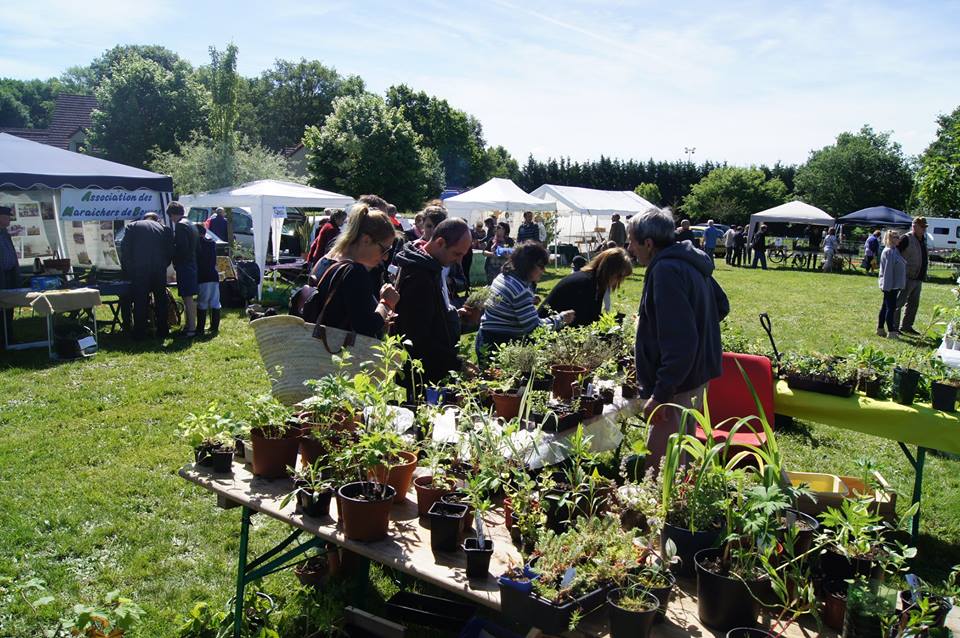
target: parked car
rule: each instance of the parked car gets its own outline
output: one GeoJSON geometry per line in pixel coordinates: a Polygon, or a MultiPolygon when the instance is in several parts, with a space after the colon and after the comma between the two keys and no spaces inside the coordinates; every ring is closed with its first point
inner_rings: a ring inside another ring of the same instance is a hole
{"type": "MultiPolygon", "coordinates": [[[[698,224],[690,227],[693,232],[695,237],[699,243],[699,247],[703,248],[703,241],[704,233],[707,227],[707,224],[698,224]]],[[[721,257],[725,256],[725,252],[726,250],[721,236],[717,241],[714,251],[714,256],[721,257]]],[[[729,225],[715,223],[714,227],[725,233],[730,227],[729,225]]]]}
{"type": "MultiPolygon", "coordinates": [[[[254,249],[253,228],[253,221],[250,209],[243,207],[234,207],[233,212],[233,228],[234,240],[241,245],[245,251],[252,253],[254,249]]],[[[287,216],[283,226],[281,242],[281,250],[287,250],[300,256],[296,246],[292,245],[297,243],[295,229],[305,218],[304,214],[297,208],[287,208],[287,216]]],[[[190,207],[187,218],[194,222],[205,222],[213,213],[213,209],[201,207],[190,207]]]]}

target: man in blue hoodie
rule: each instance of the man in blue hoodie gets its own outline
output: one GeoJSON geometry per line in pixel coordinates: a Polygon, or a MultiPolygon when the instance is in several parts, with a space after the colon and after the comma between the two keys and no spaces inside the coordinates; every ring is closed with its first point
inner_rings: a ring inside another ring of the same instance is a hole
{"type": "MultiPolygon", "coordinates": [[[[637,375],[644,414],[650,425],[647,446],[650,450],[647,467],[657,467],[664,454],[669,436],[680,428],[681,413],[677,408],[660,405],[666,403],[703,409],[702,400],[706,384],[713,378],[720,376],[722,351],[719,325],[729,312],[729,302],[724,292],[712,276],[714,265],[713,258],[688,243],[675,241],[675,221],[668,210],[651,209],[630,219],[628,231],[629,239],[628,250],[646,270],[639,310],[635,351],[637,375]]],[[[691,418],[686,424],[687,432],[693,433],[694,423],[691,418]]]]}

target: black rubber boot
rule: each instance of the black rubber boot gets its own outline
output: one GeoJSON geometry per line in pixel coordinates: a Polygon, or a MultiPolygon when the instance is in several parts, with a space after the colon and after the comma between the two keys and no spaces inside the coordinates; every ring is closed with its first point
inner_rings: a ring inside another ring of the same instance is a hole
{"type": "Polygon", "coordinates": [[[211,316],[210,331],[213,335],[218,333],[221,315],[221,309],[211,309],[211,316]]]}
{"type": "Polygon", "coordinates": [[[200,336],[204,335],[205,328],[207,315],[207,310],[203,309],[197,309],[197,322],[195,335],[199,337],[200,336]]]}

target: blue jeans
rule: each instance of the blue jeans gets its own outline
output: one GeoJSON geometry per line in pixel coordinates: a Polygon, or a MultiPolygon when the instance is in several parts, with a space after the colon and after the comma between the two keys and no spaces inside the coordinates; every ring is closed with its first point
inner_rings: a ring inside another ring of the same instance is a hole
{"type": "Polygon", "coordinates": [[[767,269],[766,257],[765,253],[765,249],[753,249],[753,258],[752,267],[756,268],[759,261],[761,265],[762,269],[767,269]]]}

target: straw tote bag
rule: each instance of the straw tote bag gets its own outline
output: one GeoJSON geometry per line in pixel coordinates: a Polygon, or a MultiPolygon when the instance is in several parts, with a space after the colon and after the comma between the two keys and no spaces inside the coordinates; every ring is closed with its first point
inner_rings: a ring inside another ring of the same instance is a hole
{"type": "Polygon", "coordinates": [[[374,347],[382,342],[378,339],[358,334],[354,331],[323,325],[323,318],[328,305],[346,274],[345,266],[353,262],[340,262],[327,269],[317,287],[321,287],[324,279],[331,276],[331,283],[323,308],[315,324],[304,322],[301,318],[289,315],[280,315],[261,318],[251,322],[261,357],[271,382],[273,396],[287,405],[292,405],[310,396],[311,392],[303,383],[308,380],[320,378],[338,370],[332,356],[350,352],[350,371],[356,371],[360,363],[372,360],[375,354],[374,347]]]}

